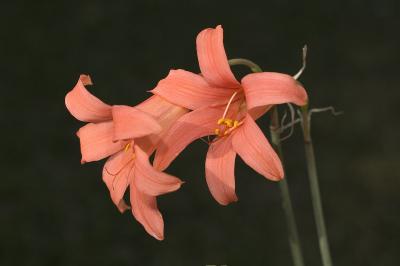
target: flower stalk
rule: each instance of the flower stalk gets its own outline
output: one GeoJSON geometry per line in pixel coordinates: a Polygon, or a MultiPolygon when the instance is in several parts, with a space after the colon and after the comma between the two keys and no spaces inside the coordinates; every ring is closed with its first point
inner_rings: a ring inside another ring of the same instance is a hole
{"type": "MultiPolygon", "coordinates": [[[[301,247],[301,243],[299,238],[295,216],[290,195],[289,189],[286,177],[280,181],[279,184],[282,195],[282,204],[285,214],[287,223],[289,239],[293,261],[295,266],[303,266],[304,264],[301,247]]],[[[272,141],[273,146],[281,160],[283,165],[284,165],[283,151],[282,150],[280,132],[279,118],[277,106],[274,106],[271,111],[271,121],[270,130],[272,141]]]]}
{"type": "Polygon", "coordinates": [[[314,217],[316,224],[320,250],[323,266],[332,266],[332,262],[330,252],[328,238],[324,218],[319,186],[318,180],[318,176],[316,166],[316,162],[312,140],[310,132],[310,121],[309,114],[308,105],[301,107],[302,125],[304,140],[305,154],[308,173],[310,185],[311,195],[314,212],[314,217]]]}
{"type": "MultiPolygon", "coordinates": [[[[311,196],[314,213],[314,218],[316,223],[320,252],[323,264],[323,266],[332,266],[332,261],[330,253],[328,238],[324,219],[322,203],[320,193],[314,150],[310,130],[310,121],[311,117],[310,115],[313,111],[309,111],[308,103],[300,108],[301,122],[303,134],[305,151],[306,162],[310,185],[311,196]]],[[[306,68],[307,46],[304,46],[302,52],[302,67],[293,77],[297,80],[306,68]]],[[[328,108],[321,109],[317,111],[331,110],[335,114],[334,109],[328,108]]]]}
{"type": "Polygon", "coordinates": [[[250,68],[252,72],[258,73],[256,72],[262,72],[262,69],[256,64],[250,60],[241,58],[234,58],[236,59],[232,59],[228,60],[228,62],[230,66],[239,65],[244,65],[250,68]]]}
{"type": "MultiPolygon", "coordinates": [[[[288,185],[286,177],[279,182],[279,186],[281,191],[282,199],[282,204],[285,215],[286,220],[288,229],[288,235],[290,248],[294,265],[297,266],[303,266],[304,262],[302,253],[301,244],[298,233],[296,221],[288,185]]],[[[278,111],[276,106],[274,106],[271,111],[271,124],[270,129],[272,141],[273,146],[279,157],[284,166],[283,158],[283,154],[281,145],[280,140],[280,131],[279,118],[278,111]]],[[[244,65],[250,68],[253,73],[262,72],[262,69],[257,64],[247,59],[240,58],[236,59],[231,59],[228,61],[230,66],[237,65],[244,65]]]]}

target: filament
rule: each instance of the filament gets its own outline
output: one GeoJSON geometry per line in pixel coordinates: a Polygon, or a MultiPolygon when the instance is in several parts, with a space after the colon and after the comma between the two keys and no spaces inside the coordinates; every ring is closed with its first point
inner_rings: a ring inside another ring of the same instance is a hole
{"type": "MultiPolygon", "coordinates": [[[[131,167],[128,173],[128,175],[129,175],[133,168],[134,164],[131,162],[133,162],[135,158],[135,154],[133,154],[133,157],[129,160],[115,173],[111,173],[107,168],[108,167],[104,167],[105,171],[111,176],[113,176],[112,187],[113,191],[114,189],[114,185],[119,179],[119,177],[121,173],[128,165],[132,163],[131,167]]],[[[127,147],[129,145],[128,143],[127,147]]]]}
{"type": "MultiPolygon", "coordinates": [[[[115,176],[112,183],[112,188],[114,192],[115,190],[115,185],[119,182],[121,175],[117,176],[115,176]]],[[[134,164],[132,164],[127,175],[129,177],[131,173],[132,169],[133,171],[134,164]]],[[[128,182],[127,178],[126,180],[126,184],[128,182]]]]}
{"type": "Polygon", "coordinates": [[[229,100],[227,105],[223,114],[222,119],[225,119],[227,112],[235,96],[237,95],[238,91],[237,91],[231,96],[230,100],[229,100]]]}

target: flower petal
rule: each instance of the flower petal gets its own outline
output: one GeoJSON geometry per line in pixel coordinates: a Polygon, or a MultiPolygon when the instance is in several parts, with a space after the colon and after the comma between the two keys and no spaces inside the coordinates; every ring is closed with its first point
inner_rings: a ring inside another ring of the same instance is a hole
{"type": "Polygon", "coordinates": [[[142,137],[147,135],[159,133],[162,129],[155,119],[149,115],[133,107],[127,106],[117,105],[112,106],[112,113],[114,125],[114,140],[121,140],[132,139],[142,137]]]}
{"type": "Polygon", "coordinates": [[[271,109],[272,106],[273,108],[273,105],[265,105],[263,106],[255,107],[249,110],[247,110],[247,113],[255,120],[257,120],[259,118],[271,109]]]}
{"type": "Polygon", "coordinates": [[[304,88],[292,77],[286,74],[267,72],[263,72],[261,73],[255,73],[247,75],[242,79],[242,84],[245,94],[247,105],[249,110],[256,107],[267,105],[286,103],[293,103],[300,106],[307,104],[307,94],[304,88]]]}
{"type": "Polygon", "coordinates": [[[157,86],[151,92],[164,98],[172,103],[192,110],[218,103],[228,102],[229,98],[233,94],[233,90],[228,90],[224,88],[212,87],[207,82],[202,76],[183,70],[171,70],[167,77],[159,82],[157,86]]]}
{"type": "Polygon", "coordinates": [[[136,138],[136,143],[149,155],[153,153],[162,137],[175,121],[183,115],[188,112],[188,109],[178,106],[167,101],[158,95],[154,95],[134,107],[154,117],[161,126],[163,130],[159,134],[154,134],[137,139],[136,138]]]}
{"type": "Polygon", "coordinates": [[[77,119],[81,121],[88,122],[99,122],[106,121],[111,119],[111,107],[100,100],[91,94],[85,87],[85,85],[92,85],[91,78],[87,75],[81,75],[77,83],[73,89],[66,95],[65,100],[65,104],[70,113],[77,119]]]}
{"type": "Polygon", "coordinates": [[[120,212],[120,213],[124,213],[127,210],[132,208],[128,205],[126,203],[124,199],[121,199],[121,200],[117,206],[117,207],[120,212]]]}
{"type": "Polygon", "coordinates": [[[135,175],[134,182],[137,188],[142,192],[148,195],[156,196],[171,192],[176,190],[180,188],[182,181],[175,177],[159,171],[155,170],[151,164],[150,164],[148,156],[139,146],[135,145],[134,149],[136,157],[135,162],[135,175]]]}
{"type": "Polygon", "coordinates": [[[143,137],[135,139],[135,144],[139,146],[148,156],[152,156],[151,155],[157,147],[157,145],[159,142],[161,138],[160,138],[159,134],[156,135],[152,134],[154,135],[150,135],[143,137]]]}
{"type": "Polygon", "coordinates": [[[231,137],[223,138],[210,145],[207,155],[205,165],[206,179],[209,189],[211,193],[218,203],[222,205],[226,205],[232,202],[237,201],[237,197],[235,193],[235,183],[234,168],[235,164],[236,152],[232,149],[231,142],[231,137]]]}
{"type": "Polygon", "coordinates": [[[174,122],[180,117],[189,111],[187,109],[167,101],[161,97],[156,95],[154,95],[149,98],[138,105],[134,106],[139,110],[144,112],[152,116],[162,127],[164,129],[171,126],[173,122],[174,122]]]}
{"type": "Polygon", "coordinates": [[[93,161],[97,161],[105,158],[123,149],[125,142],[120,141],[116,142],[113,141],[114,129],[112,120],[107,122],[95,123],[90,123],[80,128],[77,134],[80,139],[80,142],[82,158],[81,162],[84,163],[93,161]]]}
{"type": "Polygon", "coordinates": [[[158,240],[164,240],[164,224],[162,216],[157,207],[156,197],[147,195],[137,189],[133,183],[131,183],[130,190],[130,198],[132,209],[132,213],[138,222],[140,222],[148,233],[158,240]]]}
{"type": "Polygon", "coordinates": [[[174,123],[174,124],[168,131],[163,138],[156,152],[153,164],[157,170],[163,170],[168,167],[171,162],[185,149],[185,147],[195,140],[205,136],[214,134],[214,130],[217,125],[217,120],[223,115],[223,109],[213,108],[201,108],[184,115],[174,123]]]}
{"type": "Polygon", "coordinates": [[[123,197],[131,179],[133,179],[134,173],[134,161],[132,151],[129,152],[121,151],[116,154],[110,157],[105,164],[103,168],[103,180],[110,191],[110,195],[115,205],[117,206],[121,213],[128,209],[129,209],[124,200],[123,197]]]}
{"type": "Polygon", "coordinates": [[[240,156],[246,164],[265,177],[271,180],[277,181],[283,178],[284,174],[281,162],[279,158],[258,126],[252,118],[247,114],[242,125],[232,134],[232,147],[240,156]]]}
{"type": "Polygon", "coordinates": [[[204,77],[211,85],[224,88],[236,88],[240,86],[239,82],[236,79],[231,71],[225,51],[223,41],[223,29],[219,24],[215,29],[209,28],[204,30],[199,33],[196,40],[198,61],[200,66],[201,72],[204,77]]]}

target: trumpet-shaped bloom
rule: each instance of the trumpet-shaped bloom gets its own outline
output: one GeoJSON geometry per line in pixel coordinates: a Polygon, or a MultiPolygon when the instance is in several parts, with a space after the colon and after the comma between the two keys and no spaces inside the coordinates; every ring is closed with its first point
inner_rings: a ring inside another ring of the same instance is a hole
{"type": "Polygon", "coordinates": [[[122,213],[129,207],[123,199],[126,189],[130,186],[130,198],[133,215],[144,227],[147,232],[157,239],[163,239],[163,220],[161,214],[157,208],[156,196],[177,190],[182,182],[177,178],[154,169],[149,161],[149,156],[154,150],[160,138],[176,119],[185,113],[185,109],[171,104],[157,96],[153,96],[146,101],[135,107],[111,105],[106,104],[91,94],[84,86],[92,84],[89,76],[81,75],[75,87],[66,95],[65,102],[67,108],[74,117],[88,124],[80,128],[77,134],[80,140],[82,157],[81,162],[85,163],[99,160],[109,157],[103,169],[103,180],[109,189],[112,200],[122,213]]]}
{"type": "Polygon", "coordinates": [[[239,82],[231,71],[223,45],[223,28],[219,26],[214,29],[206,29],[199,33],[196,41],[198,59],[201,71],[201,75],[182,70],[171,70],[168,76],[159,82],[157,86],[152,92],[175,104],[194,110],[184,115],[178,119],[164,137],[162,143],[157,150],[153,166],[163,171],[189,143],[201,137],[213,135],[215,137],[211,143],[207,154],[205,166],[206,180],[211,193],[220,204],[225,205],[236,200],[235,187],[234,166],[236,154],[240,156],[246,164],[265,177],[271,180],[281,180],[284,175],[282,165],[279,158],[258,126],[254,121],[274,105],[288,102],[303,106],[307,101],[307,95],[303,87],[292,77],[285,74],[269,72],[254,73],[247,75],[239,82]]]}

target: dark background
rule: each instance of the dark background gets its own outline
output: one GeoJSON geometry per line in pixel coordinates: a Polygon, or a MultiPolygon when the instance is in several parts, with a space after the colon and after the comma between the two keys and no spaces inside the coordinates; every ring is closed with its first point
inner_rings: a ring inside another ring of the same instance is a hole
{"type": "MultiPolygon", "coordinates": [[[[312,126],[325,213],[334,265],[399,265],[400,223],[400,169],[398,109],[400,92],[399,83],[399,5],[398,1],[227,1],[150,1],[1,1],[0,6],[1,169],[0,186],[0,265],[204,265],[208,264],[247,265],[292,265],[278,184],[266,180],[254,172],[238,158],[236,165],[238,203],[225,207],[219,206],[210,196],[205,181],[203,171],[207,145],[198,141],[184,152],[167,171],[187,181],[180,191],[159,198],[159,206],[164,215],[166,239],[160,243],[148,235],[129,213],[120,215],[111,201],[107,190],[101,179],[102,162],[80,165],[79,143],[74,133],[82,124],[69,115],[64,105],[64,96],[75,84],[80,73],[89,73],[96,85],[89,90],[108,103],[134,105],[148,97],[150,89],[174,67],[198,72],[194,37],[204,28],[222,24],[225,30],[225,45],[229,58],[244,57],[255,61],[267,70],[293,74],[300,68],[300,49],[306,42],[309,46],[308,67],[301,80],[308,90],[312,107],[334,106],[346,114],[335,118],[327,113],[315,115],[312,126]]],[[[284,143],[287,173],[302,241],[306,265],[321,265],[312,211],[300,132],[298,127],[294,136],[284,143]]],[[[267,131],[268,118],[259,123],[267,131]]]]}

